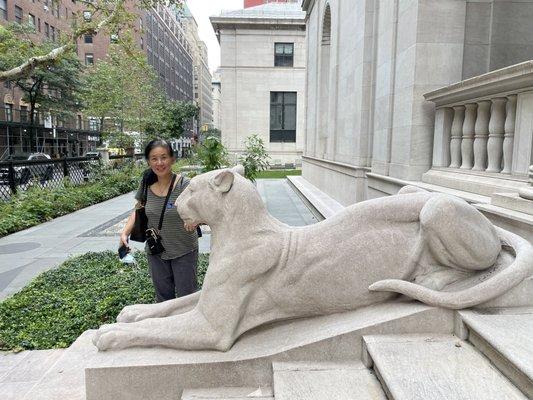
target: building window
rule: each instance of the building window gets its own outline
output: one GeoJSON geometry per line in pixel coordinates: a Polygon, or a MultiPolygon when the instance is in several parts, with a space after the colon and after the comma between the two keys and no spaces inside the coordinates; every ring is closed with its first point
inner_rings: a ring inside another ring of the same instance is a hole
{"type": "Polygon", "coordinates": [[[23,15],[23,11],[21,7],[15,6],[15,22],[22,24],[23,15]]]}
{"type": "Polygon", "coordinates": [[[51,35],[52,41],[54,41],[55,43],[56,39],[55,28],[54,26],[50,26],[51,35]]]}
{"type": "Polygon", "coordinates": [[[93,65],[94,63],[94,57],[92,53],[86,53],[85,56],[85,65],[93,65]]]}
{"type": "Polygon", "coordinates": [[[144,49],[144,41],[142,36],[140,39],[140,45],[141,49],[144,49]]]}
{"type": "Polygon", "coordinates": [[[297,92],[270,92],[270,142],[296,142],[296,110],[297,92]]]}
{"type": "Polygon", "coordinates": [[[34,15],[30,14],[28,14],[28,22],[35,30],[36,26],[36,17],[34,15]]]}
{"type": "Polygon", "coordinates": [[[45,22],[45,35],[48,39],[50,36],[50,28],[49,24],[45,22]]]}
{"type": "Polygon", "coordinates": [[[13,120],[13,104],[6,103],[5,106],[5,117],[7,122],[12,122],[13,120]]]}
{"type": "Polygon", "coordinates": [[[275,43],[275,66],[288,67],[293,67],[293,63],[294,43],[275,43]]]}
{"type": "Polygon", "coordinates": [[[93,42],[93,36],[91,35],[84,35],[84,43],[88,44],[92,44],[93,42]]]}
{"type": "Polygon", "coordinates": [[[0,17],[6,20],[7,20],[7,0],[0,0],[0,17]]]}
{"type": "Polygon", "coordinates": [[[41,32],[41,20],[42,19],[38,18],[38,31],[41,32]]]}
{"type": "Polygon", "coordinates": [[[25,123],[28,122],[28,107],[26,106],[20,106],[20,121],[21,123],[25,123]]]}

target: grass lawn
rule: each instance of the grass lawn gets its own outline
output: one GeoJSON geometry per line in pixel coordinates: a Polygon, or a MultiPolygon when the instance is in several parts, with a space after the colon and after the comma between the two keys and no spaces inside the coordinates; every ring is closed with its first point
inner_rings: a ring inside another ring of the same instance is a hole
{"type": "MultiPolygon", "coordinates": [[[[152,303],[156,300],[144,252],[136,252],[137,265],[127,265],[120,262],[114,252],[108,252],[90,253],[69,259],[57,268],[44,272],[19,292],[0,303],[0,350],[9,350],[65,348],[71,345],[84,330],[97,328],[102,324],[115,322],[116,317],[123,307],[131,304],[152,303]]],[[[198,269],[198,281],[201,286],[208,266],[208,255],[200,254],[198,269]]]]}
{"type": "Polygon", "coordinates": [[[278,179],[285,178],[290,175],[301,175],[302,171],[299,169],[292,169],[290,170],[272,170],[260,171],[257,177],[257,179],[278,179]]]}

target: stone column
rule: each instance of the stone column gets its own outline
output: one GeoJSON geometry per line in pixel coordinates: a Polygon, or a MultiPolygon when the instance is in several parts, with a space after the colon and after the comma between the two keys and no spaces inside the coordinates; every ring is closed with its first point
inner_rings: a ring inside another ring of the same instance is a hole
{"type": "Polygon", "coordinates": [[[465,118],[463,126],[461,148],[461,158],[462,160],[461,169],[466,169],[470,170],[473,166],[473,145],[474,141],[477,103],[470,103],[465,105],[466,109],[465,114],[465,118]]]}
{"type": "Polygon", "coordinates": [[[451,127],[453,116],[453,110],[448,107],[444,107],[440,108],[437,108],[435,112],[435,117],[433,159],[433,167],[448,167],[450,163],[450,145],[449,147],[451,132],[451,127]]]}
{"type": "Polygon", "coordinates": [[[489,123],[491,100],[485,100],[478,103],[477,116],[475,125],[474,150],[474,165],[472,169],[478,171],[483,171],[486,169],[487,155],[487,142],[489,130],[489,123]]]}
{"type": "Polygon", "coordinates": [[[519,196],[525,199],[533,201],[533,165],[530,165],[528,175],[529,173],[529,186],[521,189],[519,191],[519,196]]]}
{"type": "Polygon", "coordinates": [[[511,95],[507,97],[508,100],[506,106],[506,116],[504,128],[505,136],[504,134],[503,149],[503,168],[502,173],[510,174],[511,172],[514,141],[514,137],[516,114],[516,109],[517,95],[511,95]]]}
{"type": "Polygon", "coordinates": [[[461,106],[453,106],[454,114],[451,130],[450,151],[450,155],[451,161],[449,167],[452,168],[459,168],[461,165],[461,144],[463,125],[465,114],[465,106],[459,105],[461,106]]]}
{"type": "Polygon", "coordinates": [[[505,104],[507,100],[506,98],[494,98],[492,101],[491,113],[489,125],[489,138],[487,144],[488,161],[487,172],[500,172],[502,163],[503,151],[504,130],[505,118],[505,104]]]}

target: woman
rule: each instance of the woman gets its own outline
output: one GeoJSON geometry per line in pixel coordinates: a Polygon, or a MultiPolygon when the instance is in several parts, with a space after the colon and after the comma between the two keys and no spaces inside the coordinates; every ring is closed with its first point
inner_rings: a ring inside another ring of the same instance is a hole
{"type": "MultiPolygon", "coordinates": [[[[147,245],[146,248],[148,263],[158,302],[164,301],[190,294],[197,290],[196,274],[198,255],[198,236],[194,225],[184,224],[176,210],[174,203],[179,195],[189,183],[189,179],[181,175],[172,173],[172,166],[175,161],[173,150],[167,141],[157,139],[152,141],[146,146],[144,154],[150,168],[145,175],[145,181],[148,189],[144,192],[142,183],[135,197],[138,201],[137,205],[145,201],[145,209],[148,220],[148,228],[153,228],[157,230],[163,207],[165,207],[162,227],[159,233],[161,237],[164,250],[161,254],[151,254],[147,245]],[[169,200],[164,204],[169,190],[171,190],[169,200]],[[142,198],[146,192],[146,199],[142,198]],[[172,188],[169,186],[174,182],[172,188]]],[[[135,211],[130,216],[120,238],[120,244],[128,246],[129,237],[135,221],[135,211]]]]}

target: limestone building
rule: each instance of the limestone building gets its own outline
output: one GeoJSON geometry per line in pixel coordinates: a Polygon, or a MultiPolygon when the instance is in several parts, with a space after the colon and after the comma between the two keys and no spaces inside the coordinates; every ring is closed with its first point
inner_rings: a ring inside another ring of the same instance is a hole
{"type": "Polygon", "coordinates": [[[221,128],[221,111],[220,113],[221,105],[221,89],[220,74],[219,70],[214,72],[212,80],[212,92],[213,114],[213,128],[220,130],[221,128]]]}
{"type": "Polygon", "coordinates": [[[298,3],[271,3],[236,11],[222,12],[219,16],[211,17],[211,22],[216,33],[221,47],[221,121],[222,141],[234,157],[243,151],[245,138],[256,133],[264,140],[273,164],[300,163],[303,146],[305,119],[305,65],[306,61],[304,13],[298,3]]]}
{"type": "Polygon", "coordinates": [[[392,194],[405,184],[415,184],[430,190],[456,194],[473,203],[497,224],[533,239],[533,206],[516,194],[527,185],[527,170],[532,163],[533,91],[533,63],[526,61],[533,58],[533,2],[431,0],[396,1],[360,0],[304,0],[301,5],[306,14],[307,36],[307,100],[306,139],[303,160],[303,180],[343,206],[368,199],[392,194]]]}

